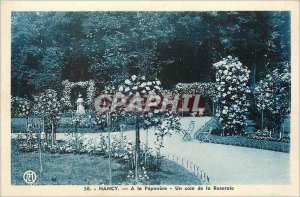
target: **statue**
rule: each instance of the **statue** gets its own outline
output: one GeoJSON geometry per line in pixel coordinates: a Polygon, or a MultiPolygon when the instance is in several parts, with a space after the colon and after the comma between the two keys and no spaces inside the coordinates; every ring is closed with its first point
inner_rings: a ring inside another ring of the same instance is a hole
{"type": "Polygon", "coordinates": [[[82,116],[80,115],[85,115],[85,111],[84,104],[83,106],[84,101],[81,94],[79,92],[79,95],[77,101],[76,100],[77,106],[76,115],[82,116]]]}

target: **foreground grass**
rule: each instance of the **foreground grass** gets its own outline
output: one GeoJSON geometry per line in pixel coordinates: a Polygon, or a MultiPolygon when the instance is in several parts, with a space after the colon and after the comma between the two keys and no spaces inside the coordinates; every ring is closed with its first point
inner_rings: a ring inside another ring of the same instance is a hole
{"type": "MultiPolygon", "coordinates": [[[[66,154],[57,154],[43,153],[43,163],[44,171],[41,175],[39,172],[39,162],[38,153],[18,153],[16,142],[14,140],[12,143],[11,167],[12,175],[11,179],[13,185],[21,185],[25,184],[22,177],[24,172],[28,170],[32,170],[36,172],[38,177],[35,183],[37,185],[90,185],[109,184],[109,176],[108,159],[98,156],[97,156],[66,154]]],[[[197,185],[201,184],[200,179],[186,169],[171,161],[167,160],[162,160],[162,168],[160,172],[149,171],[148,175],[150,179],[148,184],[155,185],[165,184],[166,185],[190,185],[192,184],[197,185]]],[[[112,160],[112,183],[116,185],[125,184],[130,184],[127,175],[129,174],[129,170],[127,166],[118,163],[112,160]]]]}

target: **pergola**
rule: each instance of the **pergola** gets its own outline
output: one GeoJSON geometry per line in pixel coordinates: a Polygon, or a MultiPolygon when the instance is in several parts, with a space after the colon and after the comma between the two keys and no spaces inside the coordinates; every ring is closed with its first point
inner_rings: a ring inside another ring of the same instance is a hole
{"type": "Polygon", "coordinates": [[[215,105],[216,99],[215,101],[217,92],[215,87],[215,83],[211,82],[203,83],[199,82],[195,82],[193,83],[179,83],[175,85],[174,90],[174,91],[179,93],[182,94],[199,94],[205,97],[205,98],[209,98],[212,102],[213,112],[214,115],[215,108],[214,103],[215,105]]]}

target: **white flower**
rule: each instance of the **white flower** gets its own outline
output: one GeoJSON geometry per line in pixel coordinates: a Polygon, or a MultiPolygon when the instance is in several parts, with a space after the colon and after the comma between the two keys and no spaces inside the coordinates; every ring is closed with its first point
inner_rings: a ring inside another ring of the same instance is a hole
{"type": "Polygon", "coordinates": [[[228,81],[232,78],[229,76],[227,76],[226,79],[228,81]]]}
{"type": "Polygon", "coordinates": [[[146,85],[146,83],[144,82],[139,86],[141,87],[145,87],[146,85]]]}
{"type": "Polygon", "coordinates": [[[227,114],[227,110],[225,109],[223,109],[222,113],[225,114],[227,114]]]}
{"type": "Polygon", "coordinates": [[[126,87],[125,90],[125,92],[128,92],[130,90],[129,87],[126,87]]]}
{"type": "Polygon", "coordinates": [[[160,90],[160,87],[158,86],[154,86],[155,89],[160,90]]]}
{"type": "Polygon", "coordinates": [[[137,90],[138,88],[139,87],[135,86],[131,88],[134,90],[137,90]]]}
{"type": "Polygon", "coordinates": [[[127,79],[125,80],[125,84],[130,85],[131,85],[131,81],[127,79]]]}
{"type": "Polygon", "coordinates": [[[120,93],[121,92],[124,90],[123,86],[120,86],[119,89],[120,93]]]}
{"type": "Polygon", "coordinates": [[[132,81],[135,81],[137,77],[136,75],[132,75],[131,77],[132,81]]]}

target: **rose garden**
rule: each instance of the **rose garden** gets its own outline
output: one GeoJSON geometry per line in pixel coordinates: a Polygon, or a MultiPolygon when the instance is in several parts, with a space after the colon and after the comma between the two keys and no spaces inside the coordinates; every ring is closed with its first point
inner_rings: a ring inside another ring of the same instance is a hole
{"type": "Polygon", "coordinates": [[[282,19],[276,13],[265,16],[264,20],[270,27],[269,33],[255,27],[250,31],[245,23],[257,25],[260,21],[255,18],[257,13],[235,16],[232,12],[223,13],[227,18],[240,17],[239,28],[217,30],[208,25],[211,21],[226,26],[222,21],[228,19],[215,13],[199,15],[146,13],[142,12],[126,14],[98,13],[84,13],[84,19],[76,20],[76,15],[37,13],[28,14],[33,23],[29,23],[22,14],[15,16],[13,30],[15,36],[12,45],[16,52],[12,57],[11,136],[12,184],[25,184],[22,177],[24,172],[29,169],[37,172],[38,178],[34,184],[43,185],[86,185],[90,184],[99,185],[193,185],[216,184],[289,184],[290,119],[291,103],[291,65],[286,50],[273,49],[285,42],[285,34],[273,27],[274,21],[282,19]],[[194,52],[195,62],[201,62],[205,68],[197,70],[195,78],[192,72],[186,70],[188,63],[181,67],[184,61],[189,62],[191,57],[186,51],[179,61],[176,53],[169,48],[175,47],[178,52],[183,40],[188,43],[199,43],[185,48],[194,52]],[[42,23],[53,25],[54,30],[64,35],[75,35],[65,44],[60,43],[60,38],[53,35],[47,37],[47,25],[40,27],[39,32],[31,32],[30,25],[42,23]],[[238,44],[245,41],[238,40],[236,35],[243,35],[248,30],[253,33],[253,38],[262,39],[261,43],[254,43],[248,36],[245,42],[250,45],[246,49],[238,44]],[[67,20],[64,25],[53,22],[56,17],[60,17],[60,21],[67,20]],[[181,72],[189,72],[187,78],[180,76],[181,72]],[[205,58],[201,59],[204,52],[201,48],[207,49],[205,58]],[[207,31],[211,31],[212,37],[207,39],[207,31]],[[207,29],[200,34],[202,30],[198,23],[207,29]],[[132,19],[133,25],[126,22],[132,19]],[[214,44],[203,44],[209,41],[214,44]]]}

